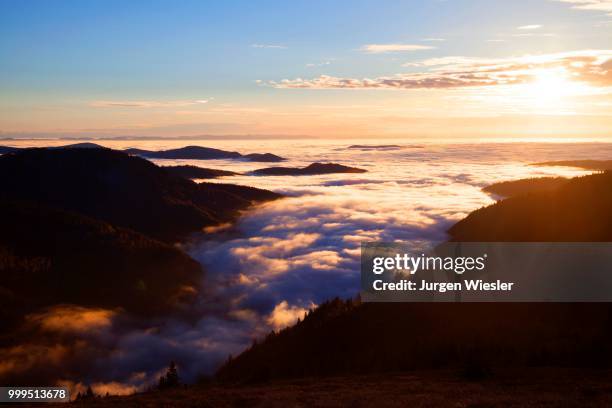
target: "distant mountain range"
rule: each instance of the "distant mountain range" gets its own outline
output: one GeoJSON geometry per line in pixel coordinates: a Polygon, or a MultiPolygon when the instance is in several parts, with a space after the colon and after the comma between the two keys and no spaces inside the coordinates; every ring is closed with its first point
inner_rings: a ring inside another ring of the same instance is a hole
{"type": "MultiPolygon", "coordinates": [[[[217,149],[198,146],[187,146],[180,148],[156,151],[133,148],[125,149],[126,153],[152,159],[180,159],[199,160],[222,159],[239,159],[256,162],[280,162],[286,159],[270,153],[253,153],[244,155],[234,151],[228,151],[217,149]]],[[[85,148],[104,148],[106,147],[93,143],[86,142],[54,147],[46,147],[50,149],[85,148]]],[[[0,154],[5,154],[28,148],[21,148],[4,146],[0,146],[0,154]]]]}
{"type": "Polygon", "coordinates": [[[284,176],[288,175],[292,176],[311,175],[333,174],[336,173],[364,173],[368,170],[341,165],[336,163],[314,163],[302,168],[286,167],[272,167],[255,170],[250,173],[254,175],[277,176],[284,176]]]}
{"type": "Polygon", "coordinates": [[[269,153],[254,153],[244,155],[234,151],[227,151],[218,149],[195,146],[187,146],[182,148],[157,151],[153,151],[140,149],[126,149],[125,152],[129,154],[141,156],[146,158],[161,159],[181,159],[198,160],[221,159],[242,159],[257,162],[278,162],[286,160],[279,156],[269,153]]]}

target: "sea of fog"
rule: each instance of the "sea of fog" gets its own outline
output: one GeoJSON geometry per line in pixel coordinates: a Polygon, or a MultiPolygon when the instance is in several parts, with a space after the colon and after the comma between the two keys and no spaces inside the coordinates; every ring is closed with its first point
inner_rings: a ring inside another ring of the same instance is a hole
{"type": "MultiPolygon", "coordinates": [[[[205,267],[200,300],[194,307],[200,317],[194,322],[174,320],[140,322],[138,328],[116,328],[105,342],[108,350],[100,354],[96,372],[88,374],[85,380],[98,384],[112,384],[115,391],[132,391],[153,381],[171,359],[177,361],[183,379],[193,382],[199,374],[209,374],[231,354],[237,354],[256,338],[294,323],[307,310],[333,297],[354,297],[359,291],[359,245],[366,241],[443,241],[450,226],[473,210],[493,203],[494,199],[480,190],[497,181],[546,176],[575,176],[590,173],[575,168],[529,166],[533,162],[570,159],[612,159],[612,144],[586,143],[466,143],[443,144],[394,140],[213,140],[95,141],[100,144],[117,149],[132,147],[155,150],[195,145],[238,151],[242,153],[269,152],[288,158],[283,164],[257,163],[235,160],[154,160],[159,165],[189,164],[244,173],[271,165],[304,166],[314,162],[333,162],[366,169],[364,174],[335,174],[319,176],[254,176],[244,175],[221,178],[213,181],[254,186],[282,193],[286,198],[254,207],[243,214],[236,224],[194,235],[183,247],[205,267]],[[373,149],[349,149],[350,144],[395,144],[397,148],[373,149]]],[[[8,141],[2,144],[19,146],[62,145],[67,141],[8,141]]]]}

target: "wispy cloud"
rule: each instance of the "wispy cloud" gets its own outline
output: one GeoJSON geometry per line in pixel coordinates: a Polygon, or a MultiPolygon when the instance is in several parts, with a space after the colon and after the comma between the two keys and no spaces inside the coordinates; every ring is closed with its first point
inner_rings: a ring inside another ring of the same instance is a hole
{"type": "Polygon", "coordinates": [[[256,43],[251,45],[252,48],[272,49],[287,49],[288,47],[284,45],[276,44],[260,44],[256,43]]]}
{"type": "Polygon", "coordinates": [[[423,41],[432,42],[443,42],[447,40],[444,38],[425,38],[421,40],[423,41]]]}
{"type": "Polygon", "coordinates": [[[214,98],[207,98],[209,99],[189,100],[157,101],[155,100],[100,100],[91,102],[89,105],[93,107],[116,107],[139,108],[161,108],[168,107],[170,108],[192,106],[205,104],[211,101],[214,98]]]}
{"type": "Polygon", "coordinates": [[[382,53],[405,52],[425,50],[433,49],[436,47],[422,45],[408,44],[367,44],[361,47],[361,51],[368,53],[375,54],[382,53]]]}
{"type": "Polygon", "coordinates": [[[544,26],[537,24],[534,24],[530,25],[525,25],[517,27],[518,30],[536,30],[541,28],[544,26]]]}
{"type": "Polygon", "coordinates": [[[279,88],[334,89],[440,89],[470,87],[484,87],[530,83],[548,72],[554,71],[568,77],[573,81],[587,83],[593,86],[612,86],[612,50],[584,50],[571,52],[509,58],[475,58],[458,56],[428,59],[420,62],[405,64],[405,66],[425,68],[424,72],[399,74],[390,76],[371,78],[342,78],[323,75],[312,79],[285,79],[279,82],[271,81],[266,84],[279,88]]]}
{"type": "Polygon", "coordinates": [[[531,32],[521,32],[523,33],[518,33],[512,34],[512,37],[522,38],[527,37],[556,37],[556,34],[552,33],[531,32]]]}
{"type": "Polygon", "coordinates": [[[312,68],[326,66],[331,64],[331,61],[322,61],[324,62],[314,63],[310,63],[306,64],[306,67],[312,68]]]}
{"type": "Polygon", "coordinates": [[[612,15],[612,0],[554,0],[557,1],[573,4],[572,8],[576,9],[587,10],[601,11],[606,12],[610,15],[612,15]]]}

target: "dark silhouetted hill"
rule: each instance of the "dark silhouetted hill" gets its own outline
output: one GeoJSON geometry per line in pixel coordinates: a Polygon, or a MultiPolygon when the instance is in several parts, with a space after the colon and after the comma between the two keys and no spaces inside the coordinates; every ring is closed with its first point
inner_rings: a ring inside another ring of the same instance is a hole
{"type": "MultiPolygon", "coordinates": [[[[220,380],[232,382],[255,382],[278,378],[310,377],[319,378],[330,375],[393,372],[408,370],[450,368],[458,370],[467,379],[481,379],[510,367],[610,367],[612,363],[612,305],[601,303],[363,303],[336,299],[322,304],[294,326],[269,335],[238,356],[230,359],[219,369],[217,376],[220,380]]],[[[612,174],[606,173],[573,179],[553,190],[525,194],[510,198],[474,212],[451,228],[449,233],[454,240],[481,241],[612,241],[612,174]]]]}
{"type": "Polygon", "coordinates": [[[497,195],[503,197],[510,197],[518,195],[555,189],[565,184],[568,180],[567,178],[559,177],[542,177],[540,178],[532,178],[508,181],[501,182],[493,184],[484,188],[483,191],[487,193],[497,195]]]}
{"type": "Polygon", "coordinates": [[[252,154],[244,155],[234,151],[228,151],[212,148],[197,146],[187,146],[181,148],[155,151],[133,148],[124,150],[126,153],[154,159],[182,159],[199,160],[222,159],[246,159],[252,161],[273,162],[285,160],[283,158],[269,153],[261,154],[256,153],[252,154]]]}
{"type": "Polygon", "coordinates": [[[309,175],[316,175],[340,173],[363,173],[367,170],[342,165],[334,163],[315,163],[303,168],[281,167],[272,167],[255,170],[251,173],[255,175],[279,176],[292,175],[292,176],[309,175]]]}
{"type": "Polygon", "coordinates": [[[269,153],[253,153],[244,155],[242,157],[250,161],[257,162],[280,162],[285,160],[285,159],[277,155],[276,155],[269,153]]]}
{"type": "Polygon", "coordinates": [[[47,147],[50,149],[64,149],[68,148],[79,149],[96,149],[107,148],[105,147],[94,143],[88,142],[81,142],[83,143],[78,143],[61,146],[53,147],[47,147]]]}
{"type": "Polygon", "coordinates": [[[384,145],[386,144],[378,145],[361,145],[357,144],[355,145],[351,145],[347,148],[350,149],[368,150],[377,149],[400,149],[401,147],[402,146],[390,144],[384,145]]]}
{"type": "Polygon", "coordinates": [[[220,381],[248,383],[281,378],[319,378],[332,375],[363,374],[434,369],[455,369],[468,379],[481,379],[500,367],[562,366],[609,366],[612,359],[610,342],[611,332],[608,306],[588,304],[549,304],[505,303],[493,304],[471,303],[454,304],[434,303],[363,303],[335,299],[321,305],[294,326],[269,335],[236,357],[228,360],[216,373],[220,381]]]}
{"type": "Polygon", "coordinates": [[[128,312],[148,315],[176,311],[193,299],[199,288],[202,272],[200,265],[175,247],[147,237],[142,234],[74,213],[52,209],[43,205],[19,201],[0,200],[0,293],[0,318],[7,327],[19,321],[20,317],[35,309],[56,304],[77,304],[83,306],[114,308],[122,308],[128,312]]]}
{"type": "Polygon", "coordinates": [[[27,149],[0,157],[0,198],[32,201],[51,207],[90,216],[120,226],[127,227],[164,241],[176,241],[202,228],[231,220],[238,212],[255,202],[279,198],[278,194],[259,189],[239,186],[230,187],[206,183],[199,184],[172,174],[146,160],[108,149],[27,149]]]}
{"type": "Polygon", "coordinates": [[[565,161],[550,161],[546,162],[534,163],[531,165],[540,166],[555,166],[576,167],[588,170],[597,170],[601,171],[606,170],[612,170],[612,160],[569,160],[565,161]]]}
{"type": "MultiPolygon", "coordinates": [[[[45,148],[52,149],[69,149],[92,148],[105,148],[105,147],[97,144],[88,142],[78,143],[60,146],[51,146],[45,148]]],[[[0,154],[5,154],[14,152],[22,150],[29,149],[27,148],[11,147],[5,146],[0,146],[0,154]]]]}
{"type": "Polygon", "coordinates": [[[512,197],[487,207],[475,211],[451,227],[449,233],[454,241],[536,241],[548,242],[561,241],[600,241],[607,242],[612,240],[612,172],[600,173],[572,179],[555,189],[512,197]]]}
{"type": "Polygon", "coordinates": [[[5,154],[14,152],[21,149],[19,149],[19,148],[7,146],[0,146],[0,154],[5,154]]]}
{"type": "Polygon", "coordinates": [[[220,170],[216,169],[204,168],[191,165],[181,165],[179,166],[162,166],[163,169],[181,177],[191,179],[208,179],[220,177],[225,176],[231,176],[239,174],[231,171],[220,170]]]}
{"type": "Polygon", "coordinates": [[[137,155],[148,158],[163,159],[186,159],[197,160],[220,159],[236,159],[242,157],[241,153],[197,146],[187,146],[180,148],[156,151],[137,149],[126,149],[125,153],[137,155]]]}

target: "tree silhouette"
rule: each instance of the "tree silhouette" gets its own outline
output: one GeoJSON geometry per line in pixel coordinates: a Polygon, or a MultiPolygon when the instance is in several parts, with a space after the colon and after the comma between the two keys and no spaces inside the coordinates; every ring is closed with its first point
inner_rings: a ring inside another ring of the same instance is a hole
{"type": "Polygon", "coordinates": [[[177,368],[175,362],[171,361],[167,371],[165,375],[160,377],[159,382],[158,389],[164,389],[177,387],[180,383],[177,368]]]}

